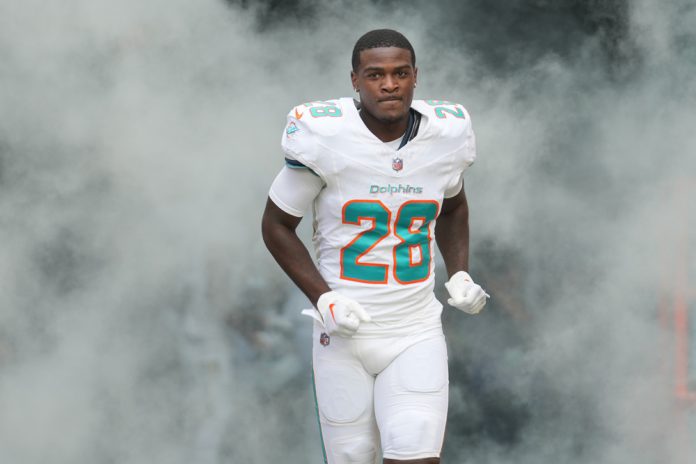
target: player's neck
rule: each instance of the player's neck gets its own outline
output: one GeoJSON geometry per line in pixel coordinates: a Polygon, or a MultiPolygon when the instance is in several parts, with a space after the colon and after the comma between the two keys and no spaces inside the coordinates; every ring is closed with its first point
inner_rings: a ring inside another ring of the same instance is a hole
{"type": "Polygon", "coordinates": [[[366,111],[360,109],[359,114],[366,127],[379,139],[384,142],[391,142],[403,136],[408,126],[408,114],[403,118],[393,122],[386,122],[376,119],[366,111]]]}

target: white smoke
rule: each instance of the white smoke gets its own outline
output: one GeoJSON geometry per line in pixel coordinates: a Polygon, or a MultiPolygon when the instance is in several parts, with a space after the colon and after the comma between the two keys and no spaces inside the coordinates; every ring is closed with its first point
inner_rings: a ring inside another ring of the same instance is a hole
{"type": "MultiPolygon", "coordinates": [[[[0,461],[10,463],[164,462],[319,462],[321,454],[314,418],[307,356],[306,323],[295,315],[303,303],[261,245],[259,224],[268,186],[282,163],[278,145],[286,111],[298,102],[349,95],[350,48],[359,34],[374,27],[390,26],[402,30],[414,42],[420,67],[418,96],[462,101],[473,115],[480,157],[466,179],[474,250],[486,239],[521,253],[525,284],[522,292],[531,340],[524,350],[501,350],[499,375],[517,401],[536,407],[517,441],[507,447],[489,440],[466,441],[450,429],[445,456],[452,462],[671,462],[673,417],[668,341],[657,320],[660,248],[671,218],[671,191],[676,180],[694,173],[694,31],[696,10],[683,1],[631,3],[629,36],[640,62],[625,76],[613,79],[603,73],[595,42],[580,43],[574,60],[549,55],[514,75],[486,75],[475,58],[486,51],[435,43],[427,16],[367,5],[317,6],[315,16],[283,22],[259,32],[254,12],[216,2],[71,0],[55,4],[30,0],[0,3],[0,323],[0,461]],[[548,392],[550,402],[533,399],[548,392]]],[[[474,330],[496,330],[449,312],[451,351],[474,330]]],[[[466,386],[453,384],[453,410],[475,410],[466,386]]]]}
{"type": "Polygon", "coordinates": [[[273,39],[266,43],[252,31],[248,17],[213,1],[199,7],[186,2],[130,2],[117,7],[107,2],[73,1],[54,6],[35,1],[2,6],[0,34],[2,61],[2,230],[2,355],[0,460],[10,463],[49,462],[217,462],[230,435],[242,425],[246,400],[244,376],[235,363],[227,322],[229,315],[253,305],[254,313],[271,312],[283,296],[248,290],[277,281],[259,241],[258,226],[268,184],[268,173],[275,169],[278,131],[267,131],[268,120],[280,124],[288,103],[271,98],[282,93],[283,82],[268,73],[279,54],[273,39]]]}

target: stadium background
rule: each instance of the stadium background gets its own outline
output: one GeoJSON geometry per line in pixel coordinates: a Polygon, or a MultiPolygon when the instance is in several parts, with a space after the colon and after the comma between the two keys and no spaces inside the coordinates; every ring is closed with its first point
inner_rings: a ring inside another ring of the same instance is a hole
{"type": "Polygon", "coordinates": [[[260,240],[259,222],[268,186],[282,163],[279,142],[287,110],[297,103],[352,94],[348,78],[351,44],[371,27],[395,27],[414,42],[420,69],[418,96],[460,101],[471,111],[479,143],[479,159],[466,179],[472,222],[472,273],[493,296],[485,313],[475,318],[445,311],[451,363],[451,408],[443,463],[687,463],[696,460],[693,392],[696,388],[694,290],[696,126],[696,8],[689,0],[649,1],[500,0],[367,2],[175,0],[141,2],[2,0],[0,14],[0,463],[292,463],[321,462],[310,387],[308,325],[297,313],[306,303],[270,259],[260,240]]]}

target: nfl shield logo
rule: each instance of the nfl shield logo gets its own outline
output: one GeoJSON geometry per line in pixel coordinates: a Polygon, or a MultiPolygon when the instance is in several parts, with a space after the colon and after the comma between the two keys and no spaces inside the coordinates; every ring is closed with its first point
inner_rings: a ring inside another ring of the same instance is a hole
{"type": "Polygon", "coordinates": [[[401,158],[397,157],[392,160],[392,169],[397,172],[402,170],[403,168],[403,161],[401,158]]]}
{"type": "Polygon", "coordinates": [[[322,333],[320,336],[320,344],[323,346],[328,346],[330,343],[330,338],[328,334],[326,333],[322,333]]]}

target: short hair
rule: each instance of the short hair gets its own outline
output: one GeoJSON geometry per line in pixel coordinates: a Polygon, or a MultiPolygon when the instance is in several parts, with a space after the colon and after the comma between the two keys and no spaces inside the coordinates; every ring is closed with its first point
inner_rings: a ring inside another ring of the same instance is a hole
{"type": "Polygon", "coordinates": [[[412,64],[415,68],[416,59],[414,50],[408,39],[402,34],[397,31],[390,29],[377,29],[366,33],[358,39],[354,47],[352,55],[352,65],[353,71],[357,71],[360,63],[360,52],[373,48],[390,47],[397,47],[410,51],[412,60],[412,64]]]}

